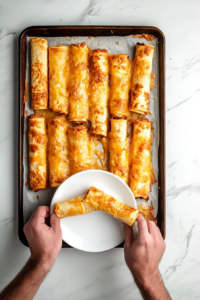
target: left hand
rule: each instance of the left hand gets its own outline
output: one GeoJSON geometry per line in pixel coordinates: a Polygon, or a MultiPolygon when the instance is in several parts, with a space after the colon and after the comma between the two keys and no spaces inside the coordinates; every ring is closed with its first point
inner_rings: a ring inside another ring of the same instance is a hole
{"type": "Polygon", "coordinates": [[[57,256],[61,249],[62,243],[62,233],[60,225],[60,220],[55,213],[50,216],[50,209],[48,206],[40,206],[32,215],[28,222],[24,225],[24,232],[27,238],[29,245],[31,253],[31,258],[36,264],[40,264],[44,267],[46,271],[50,270],[57,256]],[[50,217],[50,223],[50,227],[45,224],[45,220],[50,217]]]}

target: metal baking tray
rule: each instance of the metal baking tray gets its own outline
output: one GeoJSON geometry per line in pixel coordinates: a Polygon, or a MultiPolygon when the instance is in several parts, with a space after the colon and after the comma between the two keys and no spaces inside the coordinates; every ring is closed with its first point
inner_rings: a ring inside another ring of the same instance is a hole
{"type": "MultiPolygon", "coordinates": [[[[20,241],[25,245],[28,246],[26,238],[23,231],[24,222],[23,209],[24,176],[23,157],[24,157],[23,148],[24,139],[28,140],[24,133],[25,115],[25,104],[24,100],[27,96],[26,70],[27,48],[26,38],[30,37],[88,37],[90,36],[95,37],[124,36],[142,34],[154,35],[158,40],[158,57],[159,79],[159,138],[158,161],[159,171],[157,180],[158,180],[159,191],[158,196],[158,204],[157,223],[164,239],[165,237],[166,215],[165,176],[165,37],[161,30],[155,27],[141,26],[35,26],[26,28],[22,31],[19,37],[19,115],[19,135],[18,139],[19,143],[19,179],[18,183],[19,187],[18,191],[18,233],[20,241]]],[[[64,242],[63,242],[62,247],[66,248],[71,247],[64,242]]],[[[118,246],[119,248],[123,247],[123,243],[118,246]]]]}

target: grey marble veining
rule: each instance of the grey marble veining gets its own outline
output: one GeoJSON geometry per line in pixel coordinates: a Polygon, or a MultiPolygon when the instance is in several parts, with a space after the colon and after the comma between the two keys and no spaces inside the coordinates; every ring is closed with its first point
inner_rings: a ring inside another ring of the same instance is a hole
{"type": "MultiPolygon", "coordinates": [[[[18,272],[29,256],[29,250],[20,243],[17,234],[17,125],[18,103],[18,38],[21,31],[26,27],[33,25],[150,25],[159,27],[164,33],[166,38],[166,111],[167,141],[166,145],[167,223],[166,252],[160,265],[160,271],[173,299],[191,300],[200,298],[200,286],[199,282],[200,266],[200,219],[199,215],[200,207],[200,150],[199,125],[200,97],[200,42],[199,38],[200,18],[200,0],[175,1],[145,0],[67,0],[36,0],[31,2],[24,0],[0,0],[0,152],[0,184],[1,194],[0,225],[0,290],[4,287],[18,272]]],[[[81,252],[73,249],[68,250],[62,249],[55,264],[34,299],[68,299],[73,300],[110,299],[142,299],[124,262],[123,249],[115,249],[104,253],[94,254],[81,252]]]]}

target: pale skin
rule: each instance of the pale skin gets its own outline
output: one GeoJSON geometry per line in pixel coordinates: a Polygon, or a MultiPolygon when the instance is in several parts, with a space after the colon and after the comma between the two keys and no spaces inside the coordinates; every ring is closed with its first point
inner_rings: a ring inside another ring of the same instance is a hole
{"type": "MultiPolygon", "coordinates": [[[[7,287],[0,293],[0,300],[19,300],[24,299],[29,300],[33,299],[42,282],[52,267],[61,248],[62,244],[62,234],[60,224],[60,219],[53,213],[50,218],[50,227],[45,224],[50,215],[50,211],[49,207],[41,206],[34,212],[29,220],[24,227],[24,232],[27,238],[29,244],[31,255],[28,261],[21,271],[7,287]]],[[[154,223],[149,221],[147,223],[140,214],[137,220],[138,222],[139,232],[137,240],[134,239],[132,229],[128,226],[124,224],[125,242],[124,248],[125,256],[125,260],[144,299],[147,300],[169,300],[171,299],[165,288],[158,270],[158,265],[165,250],[165,244],[159,230],[154,223]]]]}
{"type": "Polygon", "coordinates": [[[124,225],[125,240],[124,249],[125,259],[126,263],[129,268],[140,291],[142,295],[145,300],[171,300],[171,299],[164,285],[160,274],[158,269],[158,265],[165,251],[166,246],[159,229],[153,221],[146,221],[140,214],[137,219],[138,225],[138,236],[136,240],[134,237],[132,228],[125,224],[124,225]]]}

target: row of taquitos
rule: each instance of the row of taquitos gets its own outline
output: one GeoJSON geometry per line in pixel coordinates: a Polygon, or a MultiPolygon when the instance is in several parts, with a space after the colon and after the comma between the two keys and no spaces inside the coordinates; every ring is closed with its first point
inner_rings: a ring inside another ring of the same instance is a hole
{"type": "Polygon", "coordinates": [[[152,69],[152,65],[154,46],[141,44],[136,46],[136,52],[134,60],[132,84],[130,81],[130,61],[127,54],[114,54],[108,55],[108,51],[99,49],[89,51],[85,43],[77,44],[73,44],[69,46],[56,46],[48,48],[48,44],[47,40],[36,38],[31,38],[31,105],[33,109],[50,109],[57,112],[69,115],[69,120],[78,123],[91,122],[90,133],[102,136],[107,136],[108,112],[114,117],[127,119],[130,110],[139,113],[146,114],[148,108],[150,89],[150,80],[152,69]],[[129,106],[129,91],[131,88],[131,100],[129,106]]]}
{"type": "MultiPolygon", "coordinates": [[[[39,117],[36,115],[29,116],[29,131],[28,135],[29,143],[29,163],[30,167],[29,180],[31,190],[45,189],[47,185],[47,157],[48,155],[49,177],[49,184],[51,188],[57,187],[66,179],[70,176],[81,171],[95,168],[89,149],[89,135],[87,129],[83,124],[76,127],[71,126],[67,120],[63,117],[58,116],[53,118],[48,121],[48,152],[47,149],[47,143],[46,122],[44,117],[39,117]]],[[[150,154],[151,138],[151,123],[146,119],[141,120],[139,119],[134,122],[134,128],[130,151],[129,150],[127,140],[127,120],[123,119],[111,119],[111,129],[108,136],[109,152],[109,171],[118,176],[126,183],[129,184],[132,191],[135,197],[141,197],[147,200],[151,187],[151,158],[150,154]]]]}

